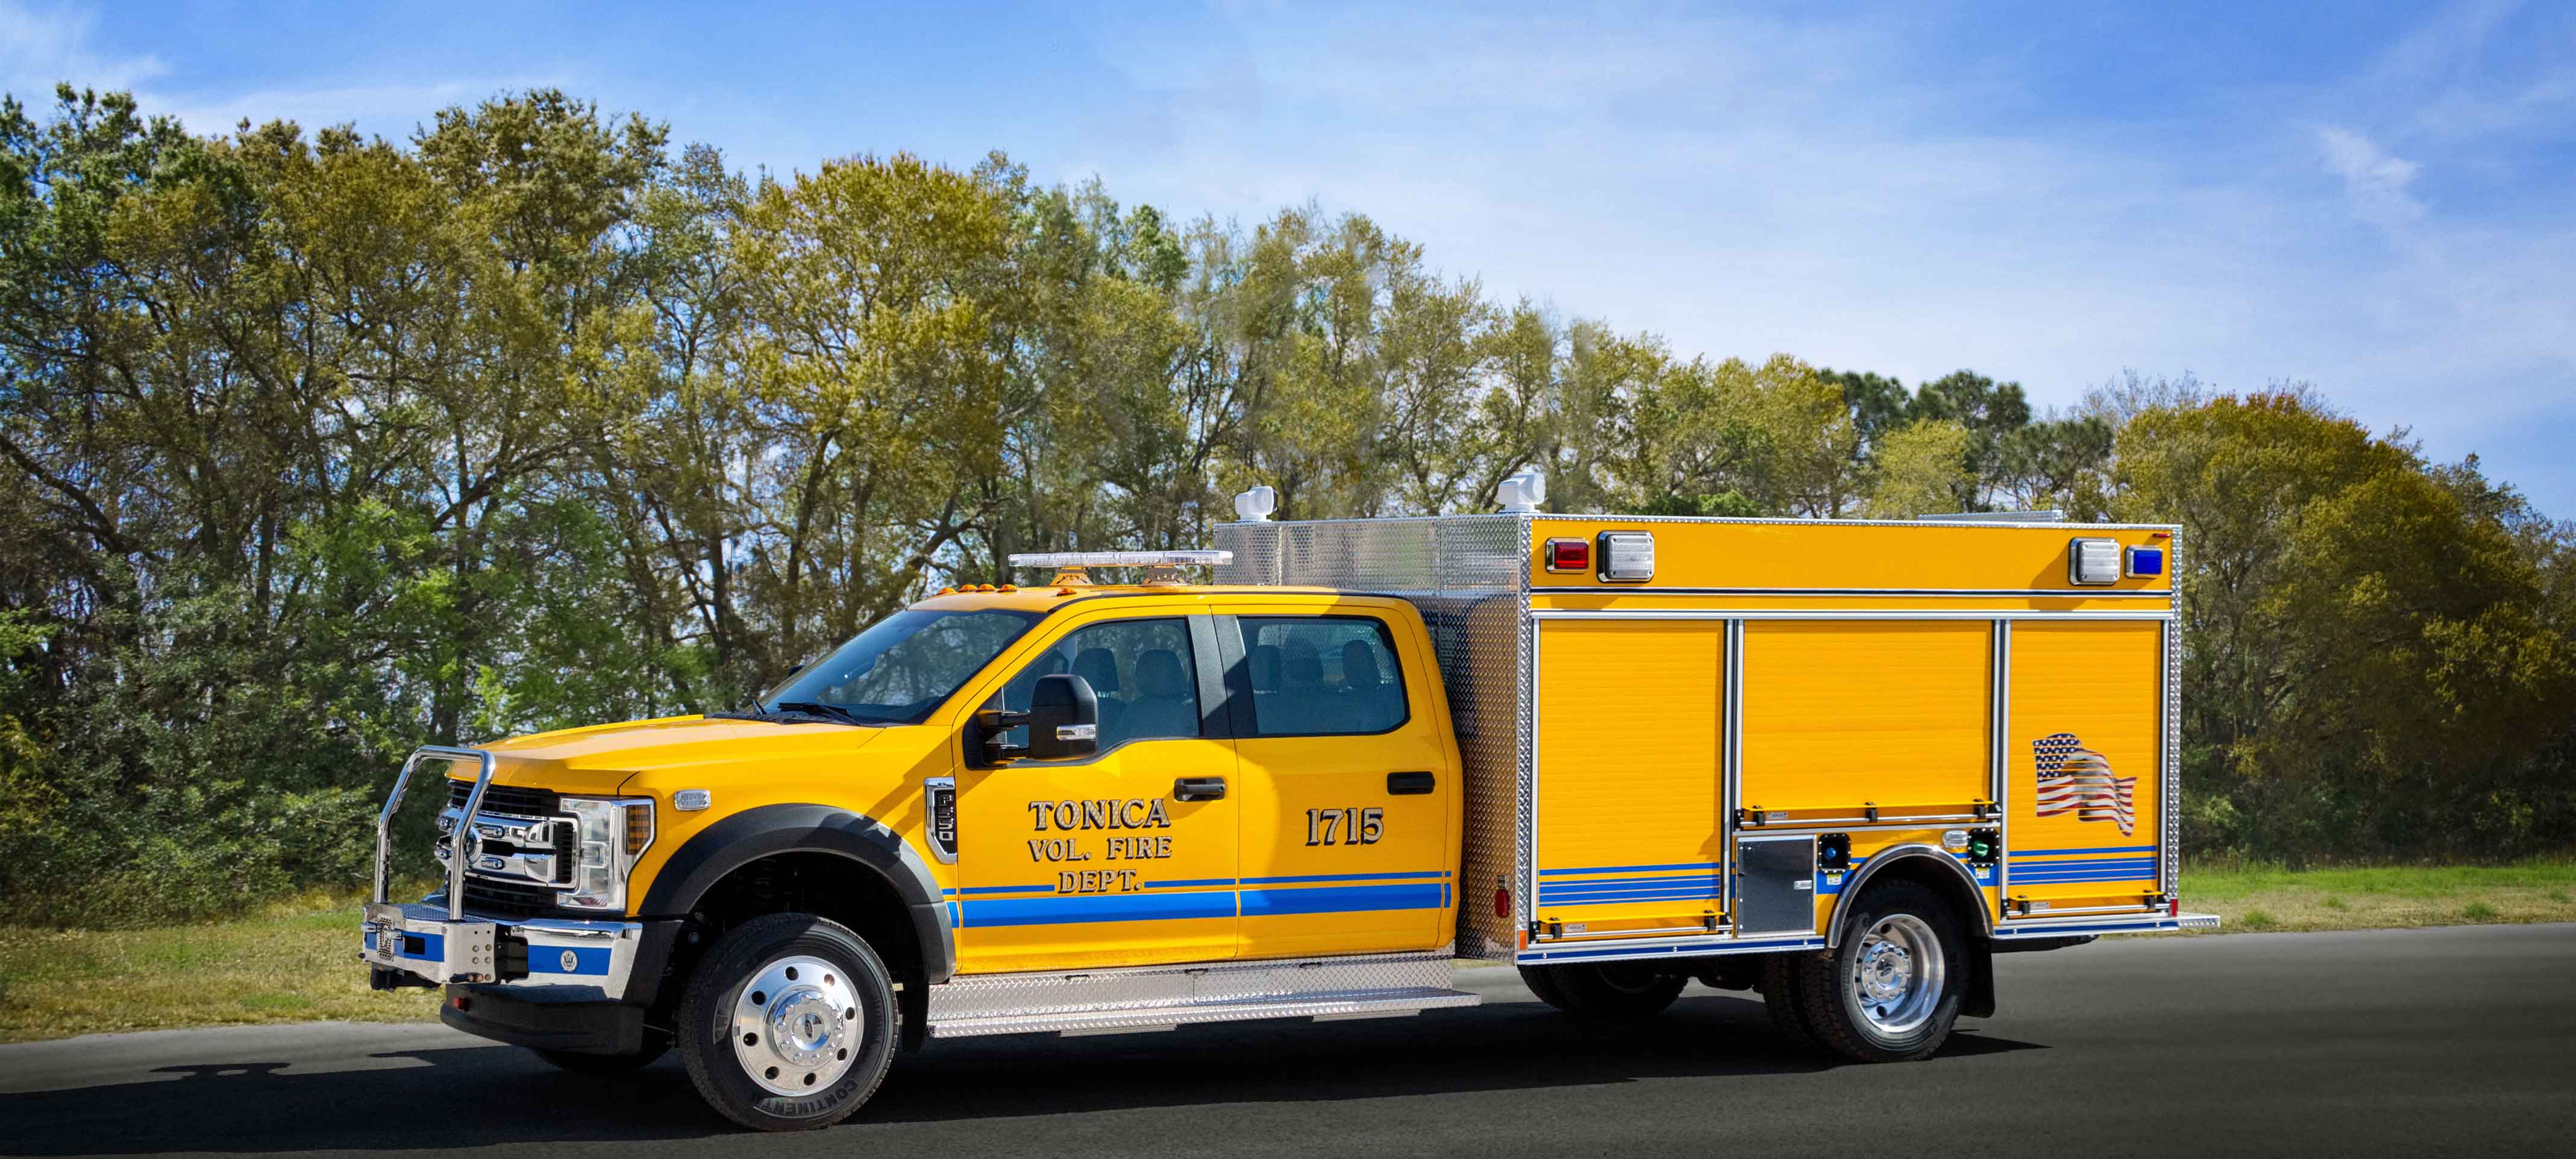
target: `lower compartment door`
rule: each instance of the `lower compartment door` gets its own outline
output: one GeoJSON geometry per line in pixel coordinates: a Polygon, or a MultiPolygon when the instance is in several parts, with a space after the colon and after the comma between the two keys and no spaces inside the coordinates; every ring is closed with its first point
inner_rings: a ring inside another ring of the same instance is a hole
{"type": "Polygon", "coordinates": [[[1737,848],[1742,867],[1737,879],[1737,932],[1739,936],[1815,932],[1819,920],[1815,886],[1816,870],[1816,837],[1810,836],[1740,839],[1737,848]]]}
{"type": "Polygon", "coordinates": [[[1571,941],[1713,929],[1724,921],[1721,864],[1728,813],[1723,776],[1724,623],[1713,620],[1604,620],[1542,620],[1537,637],[1535,838],[1531,889],[1539,941],[1571,941]]]}

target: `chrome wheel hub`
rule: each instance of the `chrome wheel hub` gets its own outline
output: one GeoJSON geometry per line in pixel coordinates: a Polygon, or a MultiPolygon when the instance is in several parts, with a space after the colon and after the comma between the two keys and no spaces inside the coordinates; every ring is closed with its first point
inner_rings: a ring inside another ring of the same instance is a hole
{"type": "Polygon", "coordinates": [[[1945,966],[1939,941],[1928,925],[1915,915],[1900,913],[1883,916],[1868,929],[1853,960],[1849,982],[1850,996],[1862,1017],[1879,1033],[1893,1035],[1908,1033],[1930,1020],[1944,990],[1945,966]]]}
{"type": "Polygon", "coordinates": [[[799,955],[777,958],[756,971],[736,996],[732,1022],[734,1053],[747,1076],[764,1090],[783,1095],[809,1094],[832,1086],[849,1068],[865,1029],[855,990],[838,967],[814,957],[799,955]]]}

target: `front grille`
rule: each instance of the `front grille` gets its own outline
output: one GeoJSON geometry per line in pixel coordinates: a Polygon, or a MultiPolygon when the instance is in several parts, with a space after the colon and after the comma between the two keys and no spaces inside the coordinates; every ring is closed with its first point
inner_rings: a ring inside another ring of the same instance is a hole
{"type": "MultiPolygon", "coordinates": [[[[494,784],[487,787],[481,806],[482,810],[497,813],[535,817],[555,815],[560,809],[559,794],[549,789],[509,786],[494,784]]],[[[451,779],[447,806],[461,811],[471,793],[473,782],[451,779]]]]}
{"type": "Polygon", "coordinates": [[[469,874],[464,889],[466,909],[480,915],[511,917],[547,916],[559,912],[555,904],[556,891],[483,879],[469,874]]]}
{"type": "MultiPolygon", "coordinates": [[[[469,869],[466,892],[468,903],[485,912],[509,916],[527,916],[554,912],[555,891],[520,883],[491,880],[469,869]]],[[[548,817],[561,815],[559,793],[550,789],[495,785],[487,786],[478,814],[486,816],[548,817]]],[[[551,826],[556,883],[569,885],[577,843],[572,824],[565,822],[551,826]]],[[[451,779],[448,807],[461,812],[472,790],[473,782],[451,779]]]]}

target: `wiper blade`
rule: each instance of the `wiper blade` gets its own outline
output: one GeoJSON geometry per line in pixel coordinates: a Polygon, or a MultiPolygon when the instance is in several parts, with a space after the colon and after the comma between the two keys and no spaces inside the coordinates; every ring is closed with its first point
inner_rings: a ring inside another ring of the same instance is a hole
{"type": "Polygon", "coordinates": [[[847,709],[837,705],[815,702],[781,702],[777,707],[778,711],[825,717],[855,725],[864,725],[876,723],[861,718],[847,709]]]}
{"type": "Polygon", "coordinates": [[[701,714],[708,719],[730,719],[782,724],[860,723],[841,714],[821,710],[821,705],[781,705],[781,711],[773,712],[758,708],[716,711],[701,714]]]}

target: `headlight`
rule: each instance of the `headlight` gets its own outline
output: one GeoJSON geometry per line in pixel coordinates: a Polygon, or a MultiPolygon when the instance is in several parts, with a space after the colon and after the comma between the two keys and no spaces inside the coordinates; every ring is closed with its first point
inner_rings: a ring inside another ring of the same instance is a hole
{"type": "Polygon", "coordinates": [[[649,800],[566,797],[561,798],[561,807],[574,818],[576,833],[571,857],[573,889],[558,896],[559,904],[569,908],[624,912],[627,879],[637,859],[651,844],[654,833],[653,806],[649,800]]]}

